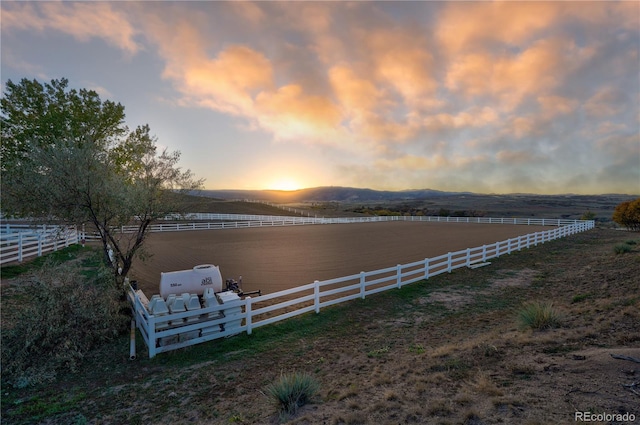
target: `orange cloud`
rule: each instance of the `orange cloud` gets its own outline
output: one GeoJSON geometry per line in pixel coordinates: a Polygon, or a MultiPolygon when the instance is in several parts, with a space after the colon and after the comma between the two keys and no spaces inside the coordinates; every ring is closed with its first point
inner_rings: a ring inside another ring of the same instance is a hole
{"type": "Polygon", "coordinates": [[[264,22],[267,17],[266,13],[261,9],[259,5],[253,2],[243,1],[235,1],[233,2],[229,2],[225,4],[231,8],[235,14],[254,24],[264,22]]]}
{"type": "Polygon", "coordinates": [[[329,79],[336,97],[345,109],[345,114],[358,115],[366,111],[372,111],[377,108],[382,100],[382,94],[372,81],[359,77],[353,69],[345,65],[339,65],[332,67],[329,71],[329,79]]]}
{"type": "Polygon", "coordinates": [[[339,65],[329,69],[329,79],[343,115],[348,121],[349,128],[353,133],[376,140],[405,140],[415,135],[416,127],[406,120],[396,122],[389,118],[394,105],[376,85],[372,80],[359,77],[354,70],[344,65],[339,65]]]}
{"type": "Polygon", "coordinates": [[[488,95],[499,101],[500,105],[506,110],[511,110],[519,105],[525,97],[533,95],[548,94],[562,82],[569,71],[579,65],[584,59],[584,51],[578,48],[569,40],[557,38],[537,41],[528,48],[515,56],[503,55],[495,56],[489,53],[475,53],[461,56],[457,59],[453,60],[447,72],[446,85],[449,89],[463,94],[468,97],[488,95]]]}
{"type": "Polygon", "coordinates": [[[271,62],[261,53],[244,45],[229,45],[213,57],[208,56],[208,51],[215,40],[208,39],[187,15],[172,16],[173,21],[165,22],[163,15],[149,16],[146,22],[147,36],[157,44],[161,57],[166,61],[162,76],[171,80],[182,95],[181,104],[196,105],[239,116],[252,116],[254,106],[254,97],[263,90],[274,89],[274,71],[271,62]]]}
{"type": "Polygon", "coordinates": [[[519,47],[541,38],[547,38],[551,34],[563,34],[562,30],[558,29],[558,24],[572,21],[589,24],[585,36],[609,25],[630,30],[637,30],[640,23],[640,6],[638,2],[520,2],[494,1],[492,2],[450,2],[442,13],[435,31],[436,36],[451,56],[470,50],[484,50],[496,45],[519,47]]]}
{"type": "Polygon", "coordinates": [[[481,127],[495,123],[500,116],[491,108],[487,107],[481,108],[473,108],[468,111],[461,112],[455,115],[443,113],[428,116],[423,120],[423,125],[430,130],[437,130],[473,127],[481,127]]]}
{"type": "Polygon", "coordinates": [[[270,63],[263,55],[244,46],[232,46],[218,54],[218,58],[198,60],[188,63],[173,64],[166,75],[175,75],[176,67],[181,68],[178,83],[182,92],[189,98],[204,106],[224,112],[240,115],[252,114],[254,101],[252,93],[269,88],[273,85],[272,69],[270,63]]]}
{"type": "Polygon", "coordinates": [[[274,92],[263,91],[255,98],[255,118],[261,127],[272,132],[278,139],[289,140],[304,139],[329,143],[333,141],[322,139],[336,137],[336,131],[339,126],[341,115],[338,109],[329,99],[319,96],[305,95],[300,85],[291,84],[280,88],[274,92]]]}
{"type": "Polygon", "coordinates": [[[576,110],[578,103],[576,100],[556,95],[548,95],[546,96],[539,96],[537,100],[540,106],[542,114],[546,118],[551,118],[556,116],[569,114],[576,110]]]}
{"type": "Polygon", "coordinates": [[[439,20],[435,32],[436,36],[444,46],[447,52],[453,55],[461,52],[480,47],[485,48],[490,42],[499,42],[514,45],[518,45],[525,42],[546,28],[558,17],[560,10],[556,4],[549,2],[478,2],[474,3],[464,2],[453,2],[448,4],[439,20]]]}
{"type": "Polygon", "coordinates": [[[603,87],[585,103],[584,108],[589,116],[597,118],[608,117],[617,114],[620,110],[620,106],[623,102],[625,95],[618,90],[611,87],[603,87]]]}
{"type": "Polygon", "coordinates": [[[364,42],[368,49],[368,53],[374,66],[374,73],[376,79],[392,87],[399,92],[407,104],[413,106],[420,106],[425,100],[425,96],[430,96],[438,85],[432,74],[433,58],[423,39],[421,34],[413,34],[409,31],[392,29],[377,29],[366,33],[364,42]]]}
{"type": "Polygon", "coordinates": [[[140,46],[134,39],[137,32],[131,24],[124,12],[115,10],[109,2],[75,2],[71,3],[45,2],[39,3],[36,9],[32,3],[15,2],[10,5],[4,2],[2,10],[2,25],[5,30],[16,29],[42,31],[53,29],[72,36],[81,41],[88,41],[92,38],[102,38],[108,43],[125,51],[130,54],[134,54],[139,51],[140,46]]]}
{"type": "Polygon", "coordinates": [[[524,151],[506,150],[500,150],[496,155],[497,160],[500,162],[510,164],[525,164],[540,160],[540,158],[536,155],[531,152],[524,151]]]}

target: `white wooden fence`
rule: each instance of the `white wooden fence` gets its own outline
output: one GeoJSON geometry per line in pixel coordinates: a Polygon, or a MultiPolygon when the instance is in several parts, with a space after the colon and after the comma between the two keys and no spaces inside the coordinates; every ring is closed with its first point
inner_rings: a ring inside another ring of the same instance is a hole
{"type": "Polygon", "coordinates": [[[294,288],[253,298],[249,297],[222,305],[170,315],[155,316],[149,313],[136,293],[132,289],[130,293],[136,322],[148,348],[150,359],[159,353],[177,349],[243,332],[251,334],[254,329],[312,311],[319,313],[322,308],[391,289],[397,288],[463,267],[470,267],[484,263],[489,259],[594,228],[594,221],[577,221],[550,230],[532,233],[492,244],[462,250],[406,264],[401,264],[381,269],[323,281],[318,281],[294,288]],[[233,312],[220,318],[217,312],[233,312]],[[235,326],[224,326],[232,321],[235,326]],[[216,318],[210,319],[212,312],[216,318]],[[216,326],[218,330],[211,332],[216,326]]]}
{"type": "Polygon", "coordinates": [[[4,264],[18,261],[20,262],[27,258],[35,256],[41,256],[45,253],[57,250],[75,244],[79,243],[79,233],[75,226],[41,226],[5,224],[0,227],[0,264],[4,264]]]}
{"type": "MultiPolygon", "coordinates": [[[[551,226],[564,226],[579,223],[580,220],[557,219],[513,218],[467,217],[414,216],[377,216],[332,218],[248,215],[195,213],[186,215],[186,219],[211,220],[218,220],[214,222],[179,222],[154,224],[149,227],[151,232],[160,232],[225,229],[259,227],[287,226],[321,224],[339,224],[377,222],[402,221],[461,223],[496,224],[534,225],[551,226]]],[[[136,231],[138,226],[121,226],[120,231],[126,233],[136,231]]],[[[92,235],[85,235],[89,240],[92,235]]]]}

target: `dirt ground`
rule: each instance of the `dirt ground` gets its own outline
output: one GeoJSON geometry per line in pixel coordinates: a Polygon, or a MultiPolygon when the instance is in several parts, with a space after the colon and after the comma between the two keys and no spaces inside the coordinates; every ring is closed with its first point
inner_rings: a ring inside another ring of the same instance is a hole
{"type": "Polygon", "coordinates": [[[412,262],[460,250],[489,244],[526,234],[551,229],[543,226],[405,222],[382,222],[284,227],[262,227],[258,228],[156,233],[151,234],[145,247],[151,257],[143,262],[136,262],[130,276],[148,296],[157,293],[161,272],[190,269],[199,264],[213,264],[220,267],[223,279],[237,279],[242,275],[244,291],[260,290],[264,293],[271,293],[320,280],[335,278],[412,262]]]}

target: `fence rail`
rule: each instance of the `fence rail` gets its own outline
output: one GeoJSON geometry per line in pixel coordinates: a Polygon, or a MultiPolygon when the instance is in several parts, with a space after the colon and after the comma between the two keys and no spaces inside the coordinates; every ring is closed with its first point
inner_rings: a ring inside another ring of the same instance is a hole
{"type": "Polygon", "coordinates": [[[0,234],[0,264],[4,264],[14,262],[20,262],[27,258],[37,256],[41,256],[45,253],[57,250],[75,244],[79,243],[79,233],[75,226],[36,226],[15,225],[10,227],[2,226],[3,231],[0,234]]]}
{"type": "Polygon", "coordinates": [[[260,296],[256,298],[247,297],[234,303],[171,315],[157,316],[150,314],[141,301],[139,295],[131,290],[130,295],[135,312],[136,323],[142,334],[149,350],[149,357],[153,357],[158,353],[168,351],[243,332],[251,334],[254,329],[312,311],[319,313],[322,308],[391,289],[397,288],[461,268],[486,263],[487,260],[594,228],[594,221],[581,221],[544,231],[537,232],[478,247],[469,248],[414,262],[327,280],[315,282],[294,288],[260,296]],[[227,317],[208,319],[210,313],[224,312],[226,308],[233,312],[227,317]],[[238,324],[231,327],[224,326],[231,321],[238,324]],[[166,324],[170,322],[174,325],[167,329],[166,324]],[[210,331],[217,326],[216,332],[210,331]],[[173,340],[166,339],[174,336],[173,340]]]}
{"type": "MultiPolygon", "coordinates": [[[[558,219],[514,218],[468,217],[413,216],[380,216],[332,218],[277,216],[247,215],[195,213],[183,216],[187,219],[198,220],[218,220],[214,222],[180,222],[152,224],[149,231],[156,232],[187,231],[192,230],[210,230],[240,228],[286,226],[324,224],[340,224],[399,221],[426,222],[463,223],[492,224],[538,225],[547,226],[564,226],[583,222],[579,220],[558,219]]],[[[126,233],[136,231],[138,226],[121,226],[120,231],[126,233]]],[[[164,218],[169,219],[171,215],[164,218]]]]}

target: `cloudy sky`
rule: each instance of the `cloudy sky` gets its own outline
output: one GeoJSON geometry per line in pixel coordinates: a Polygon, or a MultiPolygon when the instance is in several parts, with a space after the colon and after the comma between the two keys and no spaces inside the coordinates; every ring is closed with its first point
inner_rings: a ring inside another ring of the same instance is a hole
{"type": "Polygon", "coordinates": [[[493,193],[640,193],[640,4],[636,2],[253,2],[1,2],[1,84],[8,80],[69,78],[71,87],[95,89],[103,98],[123,103],[130,127],[148,123],[161,146],[182,152],[182,166],[205,178],[209,189],[288,189],[329,185],[398,190],[416,188],[493,193]]]}

